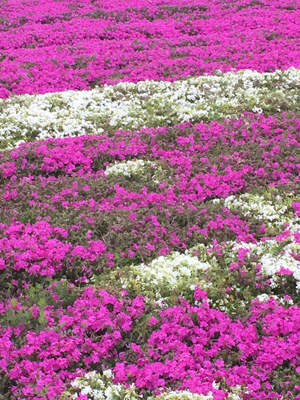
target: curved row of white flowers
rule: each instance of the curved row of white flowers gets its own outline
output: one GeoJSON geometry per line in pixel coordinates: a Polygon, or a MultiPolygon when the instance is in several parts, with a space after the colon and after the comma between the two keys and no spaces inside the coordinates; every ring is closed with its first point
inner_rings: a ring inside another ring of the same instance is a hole
{"type": "Polygon", "coordinates": [[[141,81],[136,84],[127,82],[109,86],[105,85],[89,91],[69,91],[39,95],[25,95],[15,96],[5,100],[0,100],[0,149],[16,147],[24,141],[42,140],[51,137],[59,138],[89,134],[100,134],[104,131],[112,135],[117,129],[132,130],[148,127],[173,125],[187,121],[194,122],[239,118],[244,111],[251,111],[255,113],[283,111],[287,109],[294,110],[299,109],[300,87],[300,69],[291,68],[285,71],[278,70],[273,73],[260,73],[250,70],[213,75],[206,75],[172,83],[163,81],[141,81]]]}
{"type": "Polygon", "coordinates": [[[152,167],[151,166],[155,167],[155,164],[151,163],[151,161],[145,161],[142,159],[139,159],[135,160],[131,160],[124,162],[116,162],[113,164],[107,167],[105,172],[106,176],[111,175],[122,175],[126,177],[130,177],[135,174],[142,174],[146,168],[148,166],[152,167]]]}
{"type": "MultiPolygon", "coordinates": [[[[162,305],[174,291],[183,295],[190,289],[194,290],[198,283],[204,290],[210,287],[211,282],[205,281],[205,270],[221,268],[215,256],[211,255],[211,247],[200,244],[182,253],[174,252],[167,256],[160,256],[147,264],[131,265],[127,267],[117,268],[110,275],[111,279],[116,275],[124,288],[135,291],[162,305]]],[[[253,265],[261,264],[263,273],[272,279],[272,287],[276,287],[277,272],[283,267],[289,269],[297,283],[296,287],[300,291],[300,263],[290,253],[300,254],[300,245],[293,234],[279,245],[278,240],[272,239],[258,242],[258,244],[231,241],[221,244],[222,250],[228,264],[238,261],[239,248],[248,249],[247,258],[255,256],[256,261],[253,265]]],[[[273,235],[279,234],[287,228],[291,233],[300,232],[300,217],[293,215],[291,204],[298,199],[292,194],[287,194],[283,197],[278,195],[266,200],[270,193],[268,191],[265,197],[251,194],[246,194],[238,196],[232,196],[218,201],[223,203],[228,209],[239,211],[241,217],[246,216],[250,211],[252,221],[260,222],[264,220],[268,227],[273,229],[273,235]]],[[[226,299],[224,297],[221,309],[226,310],[226,299]]]]}
{"type": "MultiPolygon", "coordinates": [[[[289,230],[293,232],[300,228],[298,224],[300,219],[294,217],[295,210],[291,207],[292,203],[298,200],[293,193],[285,193],[283,198],[283,195],[272,196],[273,186],[261,196],[247,193],[239,196],[228,196],[223,203],[225,207],[232,211],[237,213],[243,217],[241,218],[251,219],[252,222],[256,222],[264,225],[265,231],[265,236],[273,236],[282,232],[282,231],[288,223],[289,230]]],[[[220,202],[219,198],[212,201],[215,202],[220,202]]]]}
{"type": "Polygon", "coordinates": [[[267,240],[256,244],[250,243],[233,243],[232,251],[235,252],[242,248],[250,251],[246,255],[247,258],[254,254],[258,256],[257,264],[261,264],[262,270],[267,276],[271,277],[271,287],[275,288],[277,285],[276,281],[278,277],[277,273],[283,268],[290,270],[297,283],[296,284],[297,291],[300,291],[300,262],[291,255],[292,254],[300,255],[300,244],[294,236],[292,236],[279,243],[282,245],[278,246],[279,242],[276,240],[267,240]]]}
{"type": "MultiPolygon", "coordinates": [[[[87,395],[89,400],[139,400],[144,398],[146,400],[213,400],[213,396],[211,392],[206,395],[201,395],[193,393],[187,390],[179,391],[167,391],[161,395],[146,398],[138,394],[138,388],[133,384],[128,388],[119,384],[113,384],[112,381],[114,376],[111,370],[105,370],[102,374],[95,371],[91,371],[82,377],[75,379],[71,384],[72,388],[68,392],[64,392],[63,396],[67,396],[72,399],[76,399],[79,394],[87,395]]],[[[231,388],[227,398],[229,400],[240,400],[239,393],[247,393],[239,386],[231,388]]],[[[213,383],[214,388],[219,388],[219,383],[213,383]]]]}
{"type": "Polygon", "coordinates": [[[145,160],[141,159],[134,159],[136,160],[131,160],[123,162],[116,162],[108,166],[105,171],[106,176],[113,175],[122,175],[129,178],[133,176],[139,174],[137,175],[145,174],[150,171],[152,178],[153,182],[159,184],[158,177],[162,175],[162,171],[161,167],[156,165],[155,162],[145,160]]]}

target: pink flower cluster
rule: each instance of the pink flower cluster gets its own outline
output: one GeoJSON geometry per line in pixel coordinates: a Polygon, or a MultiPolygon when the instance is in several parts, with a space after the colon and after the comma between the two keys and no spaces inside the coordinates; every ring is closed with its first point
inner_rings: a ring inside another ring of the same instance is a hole
{"type": "Polygon", "coordinates": [[[199,237],[206,242],[230,240],[253,242],[264,235],[264,229],[245,218],[225,208],[210,208],[203,202],[249,191],[255,186],[267,190],[270,185],[283,190],[296,191],[299,182],[300,160],[298,152],[300,119],[293,115],[280,115],[276,117],[246,114],[244,118],[217,123],[191,125],[187,123],[171,128],[151,128],[136,132],[119,132],[112,138],[105,136],[85,136],[76,138],[54,139],[22,145],[18,148],[0,155],[0,213],[2,222],[0,236],[0,273],[7,281],[32,279],[39,276],[51,277],[58,279],[68,276],[73,283],[86,281],[92,274],[116,266],[116,257],[133,260],[135,256],[138,263],[151,258],[168,254],[173,250],[184,250],[198,243],[199,237]],[[120,161],[134,160],[136,158],[151,159],[155,165],[153,169],[160,167],[163,171],[158,184],[152,182],[152,176],[137,175],[135,179],[139,186],[132,186],[132,181],[121,174],[115,176],[105,175],[105,167],[120,161]],[[109,220],[110,225],[105,227],[104,220],[109,220]]]}
{"type": "MultiPolygon", "coordinates": [[[[24,323],[15,328],[11,327],[4,328],[0,326],[0,377],[5,372],[12,382],[12,393],[19,399],[33,399],[37,400],[59,398],[65,387],[65,383],[89,370],[91,365],[101,366],[102,363],[118,356],[118,345],[132,328],[133,318],[137,320],[143,312],[143,298],[138,298],[129,303],[122,302],[102,290],[95,295],[93,287],[87,287],[83,295],[76,300],[74,304],[66,309],[61,307],[47,306],[42,310],[46,320],[46,326],[44,330],[36,331],[29,331],[24,323]],[[14,341],[16,337],[23,337],[19,342],[14,341]],[[41,395],[47,388],[45,395],[41,395]]],[[[23,307],[20,303],[13,306],[9,303],[1,305],[0,314],[11,308],[17,313],[29,307],[23,307]]],[[[41,308],[35,305],[32,308],[32,320],[37,319],[41,312],[41,308]]]]}
{"type": "MultiPolygon", "coordinates": [[[[226,314],[210,308],[205,299],[202,307],[192,307],[184,299],[182,305],[173,307],[161,312],[159,320],[149,321],[153,330],[143,351],[139,346],[131,346],[135,357],[134,361],[117,363],[115,370],[117,380],[123,382],[134,382],[137,386],[151,390],[161,389],[175,385],[181,389],[188,389],[195,393],[206,394],[211,390],[214,394],[214,399],[223,399],[227,396],[219,390],[215,390],[212,385],[213,381],[232,387],[239,385],[247,387],[247,392],[242,399],[281,399],[282,397],[272,390],[276,384],[283,388],[291,383],[287,380],[283,382],[273,382],[270,377],[276,368],[285,364],[300,374],[299,353],[300,349],[299,330],[299,308],[295,306],[285,309],[272,298],[266,303],[254,302],[251,311],[251,315],[243,321],[232,322],[226,314]]],[[[299,392],[300,387],[296,385],[295,389],[299,392]]],[[[295,398],[300,399],[300,393],[295,398]]]]}
{"type": "Polygon", "coordinates": [[[113,1],[85,0],[78,3],[67,1],[44,0],[38,2],[14,0],[0,6],[0,97],[5,98],[12,94],[28,94],[88,89],[98,84],[126,81],[136,82],[147,79],[172,81],[191,75],[212,74],[217,68],[225,72],[234,69],[238,70],[246,68],[263,72],[300,66],[299,49],[299,31],[300,9],[297,1],[277,0],[226,2],[215,0],[172,1],[148,0],[113,1]]]}
{"type": "MultiPolygon", "coordinates": [[[[231,240],[249,242],[266,241],[270,235],[278,244],[279,252],[282,240],[292,236],[287,223],[275,227],[274,232],[245,214],[222,207],[218,199],[253,191],[273,196],[270,186],[284,196],[287,191],[299,196],[300,168],[300,114],[296,112],[267,117],[248,113],[238,120],[195,124],[187,123],[173,127],[147,128],[137,132],[118,132],[112,137],[106,134],[28,143],[0,155],[0,397],[22,400],[58,400],[74,379],[94,370],[113,369],[116,383],[133,384],[145,395],[159,394],[167,389],[186,390],[205,395],[212,391],[215,400],[225,400],[232,387],[240,387],[243,400],[300,399],[300,300],[292,270],[283,265],[277,273],[278,281],[277,294],[281,287],[292,293],[280,293],[281,299],[267,296],[272,292],[269,278],[264,276],[254,254],[247,265],[247,249],[239,248],[235,262],[224,261],[222,242],[231,240]],[[174,251],[183,251],[199,243],[212,244],[209,253],[224,262],[216,271],[209,270],[212,283],[223,267],[228,273],[221,285],[206,291],[189,285],[187,299],[177,297],[166,305],[150,302],[129,287],[127,291],[109,287],[110,270],[118,265],[117,280],[131,264],[137,265],[174,251]],[[117,168],[111,173],[105,170],[118,163],[137,160],[151,161],[144,170],[127,175],[117,168]],[[217,309],[213,290],[220,287],[228,306],[217,309]],[[229,312],[229,306],[239,311],[234,295],[247,305],[241,314],[229,312]],[[231,282],[239,275],[245,291],[231,282]],[[91,278],[98,283],[88,287],[91,278]]],[[[136,82],[147,79],[172,81],[190,76],[245,69],[264,72],[300,66],[300,4],[294,0],[241,0],[233,2],[214,0],[61,0],[9,0],[0,6],[0,99],[15,95],[89,89],[101,84],[114,84],[121,81],[136,82]]],[[[300,202],[296,199],[286,213],[300,216],[300,202]]],[[[300,257],[296,250],[291,255],[298,262],[300,257]]],[[[300,235],[294,232],[294,242],[299,243],[300,235]]]]}
{"type": "MultiPolygon", "coordinates": [[[[168,387],[175,389],[187,389],[200,394],[214,393],[214,399],[226,399],[226,388],[238,385],[247,389],[244,400],[281,399],[280,391],[290,387],[296,394],[295,399],[300,399],[299,386],[288,381],[288,374],[285,381],[276,382],[276,371],[285,364],[286,374],[292,371],[297,375],[300,371],[300,344],[299,331],[300,310],[297,305],[285,309],[272,298],[266,303],[254,302],[248,317],[243,320],[232,321],[226,314],[209,307],[205,292],[200,293],[203,305],[195,308],[183,299],[181,305],[169,308],[148,319],[148,339],[143,344],[141,332],[137,337],[134,332],[140,320],[146,313],[142,296],[130,301],[124,293],[122,302],[104,291],[97,292],[91,287],[87,287],[82,295],[70,306],[65,309],[46,306],[43,311],[46,318],[46,326],[38,331],[26,330],[26,325],[20,324],[17,328],[0,326],[0,376],[5,373],[11,380],[13,393],[19,400],[32,399],[38,400],[58,398],[68,383],[76,377],[81,376],[91,368],[106,368],[115,363],[116,382],[133,383],[140,388],[159,392],[168,387]],[[214,388],[214,381],[221,384],[219,389],[214,388]]],[[[22,309],[21,304],[12,305],[8,303],[2,306],[1,313],[14,307],[15,312],[22,309]]],[[[35,304],[32,308],[32,320],[37,319],[41,311],[35,304]]],[[[194,296],[199,299],[199,293],[194,296]]]]}
{"type": "Polygon", "coordinates": [[[300,120],[298,115],[284,113],[275,117],[271,116],[267,117],[245,112],[245,116],[237,120],[196,124],[186,123],[174,127],[148,128],[135,132],[117,131],[115,136],[111,138],[104,134],[99,136],[82,136],[74,138],[52,139],[24,144],[10,152],[0,155],[1,162],[0,171],[4,183],[9,178],[12,183],[7,185],[8,190],[20,179],[27,180],[33,178],[32,174],[43,177],[51,175],[50,180],[60,176],[104,177],[104,169],[111,163],[139,158],[143,158],[162,161],[162,165],[173,168],[176,175],[173,185],[185,194],[184,200],[202,200],[211,196],[227,197],[231,193],[240,190],[247,185],[245,179],[256,184],[266,182],[271,186],[293,182],[299,168],[298,155],[292,150],[300,146],[298,131],[300,127],[300,120]],[[175,143],[170,143],[168,137],[172,132],[176,133],[175,143]],[[258,152],[262,155],[262,160],[253,157],[258,152]],[[205,157],[214,151],[216,157],[205,157]],[[220,151],[221,144],[226,151],[220,151]],[[35,163],[29,162],[32,157],[35,163]],[[247,146],[250,140],[252,146],[247,146]],[[219,164],[215,165],[217,159],[219,164]]]}
{"type": "Polygon", "coordinates": [[[92,264],[100,258],[105,252],[106,248],[104,244],[101,240],[95,241],[88,241],[89,245],[86,249],[83,245],[72,245],[71,243],[60,240],[68,238],[68,230],[57,227],[53,227],[46,221],[40,221],[33,225],[29,224],[25,225],[18,222],[13,223],[9,226],[1,225],[0,254],[0,269],[4,271],[7,267],[16,279],[20,278],[20,271],[25,271],[28,275],[37,276],[54,277],[58,271],[64,270],[67,275],[67,269],[75,269],[75,261],[80,264],[80,271],[85,274],[83,280],[87,279],[91,272],[90,264],[92,264]]]}

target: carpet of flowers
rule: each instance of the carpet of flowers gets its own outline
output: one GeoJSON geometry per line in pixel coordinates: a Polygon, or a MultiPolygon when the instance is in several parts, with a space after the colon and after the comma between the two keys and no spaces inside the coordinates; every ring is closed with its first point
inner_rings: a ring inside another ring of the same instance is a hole
{"type": "Polygon", "coordinates": [[[300,7],[298,1],[276,0],[200,0],[56,1],[8,0],[0,9],[0,391],[0,400],[227,400],[300,400],[300,105],[300,30],[300,7]]]}

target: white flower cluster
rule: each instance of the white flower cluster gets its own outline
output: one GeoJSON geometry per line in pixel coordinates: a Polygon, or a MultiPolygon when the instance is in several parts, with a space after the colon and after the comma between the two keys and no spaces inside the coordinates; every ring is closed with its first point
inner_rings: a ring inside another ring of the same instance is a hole
{"type": "Polygon", "coordinates": [[[131,177],[132,174],[142,173],[145,165],[151,165],[151,161],[137,160],[130,160],[126,162],[121,162],[117,163],[117,162],[113,165],[107,168],[105,172],[107,176],[111,174],[116,174],[116,175],[120,174],[126,176],[131,177]]]}
{"type": "Polygon", "coordinates": [[[259,221],[268,222],[266,223],[273,226],[276,225],[281,225],[288,220],[291,215],[284,217],[287,213],[289,207],[284,203],[284,199],[280,196],[276,196],[276,203],[266,199],[262,196],[255,195],[246,193],[242,195],[238,196],[231,195],[226,198],[224,202],[225,207],[231,210],[235,210],[242,211],[245,217],[251,216],[251,218],[259,221]]]}
{"type": "MultiPolygon", "coordinates": [[[[159,396],[155,397],[155,400],[214,400],[214,396],[213,396],[212,392],[210,392],[206,395],[202,394],[193,393],[188,390],[177,390],[175,391],[168,391],[164,393],[159,396]]],[[[242,390],[241,386],[237,386],[229,389],[231,393],[227,393],[228,395],[225,399],[232,400],[240,400],[240,397],[238,393],[243,392],[245,393],[245,390],[242,390]]],[[[218,390],[221,386],[217,383],[213,382],[213,387],[218,390]]]]}
{"type": "MultiPolygon", "coordinates": [[[[282,231],[283,229],[287,229],[293,233],[300,231],[300,217],[295,216],[295,212],[291,207],[292,203],[300,200],[292,193],[285,193],[284,196],[278,195],[272,198],[267,192],[266,197],[250,194],[245,194],[238,196],[230,196],[225,199],[224,206],[233,211],[242,212],[245,217],[251,216],[251,221],[263,222],[266,228],[272,228],[268,231],[266,231],[266,236],[273,236],[282,231]],[[288,224],[285,228],[283,224],[288,224]]],[[[221,202],[217,198],[214,202],[221,202]]]]}
{"type": "Polygon", "coordinates": [[[294,303],[292,299],[279,298],[277,295],[273,295],[271,296],[265,293],[262,294],[257,296],[256,298],[261,302],[266,302],[272,297],[277,300],[279,304],[284,305],[293,305],[294,303]]]}
{"type": "Polygon", "coordinates": [[[291,68],[285,71],[278,70],[273,73],[259,73],[255,71],[247,70],[216,75],[206,75],[172,83],[163,81],[143,81],[136,83],[124,82],[110,86],[106,85],[89,91],[70,91],[40,95],[27,95],[15,96],[5,100],[0,100],[0,140],[4,140],[10,148],[24,140],[41,140],[51,137],[63,137],[78,136],[86,134],[98,134],[119,129],[128,129],[132,130],[152,126],[164,126],[188,121],[192,122],[241,117],[243,111],[251,111],[260,113],[268,109],[276,103],[278,112],[280,112],[280,102],[297,106],[300,94],[300,69],[291,68]]]}
{"type": "MultiPolygon", "coordinates": [[[[88,400],[138,400],[143,398],[143,395],[138,395],[138,391],[134,384],[127,388],[119,384],[116,385],[111,382],[114,376],[110,370],[105,370],[102,375],[93,371],[86,374],[81,378],[77,378],[71,383],[72,389],[77,391],[72,396],[70,392],[65,392],[64,395],[67,395],[73,399],[79,398],[78,393],[88,396],[88,400]]],[[[206,395],[201,395],[193,393],[188,390],[176,391],[171,391],[170,389],[158,396],[147,397],[147,400],[214,400],[214,395],[210,392],[206,395]]],[[[243,391],[240,386],[230,388],[227,399],[232,400],[240,400],[238,393],[243,391]]],[[[215,389],[219,389],[220,384],[213,382],[213,386],[215,389]]]]}
{"type": "Polygon", "coordinates": [[[292,253],[300,254],[300,243],[290,243],[285,246],[282,250],[280,254],[273,254],[266,251],[260,259],[260,262],[265,273],[270,276],[274,276],[274,280],[273,286],[276,287],[276,273],[279,272],[282,267],[289,270],[293,273],[293,277],[298,281],[296,287],[300,290],[300,262],[290,255],[292,253]]]}
{"type": "Polygon", "coordinates": [[[201,395],[194,393],[191,392],[187,390],[183,390],[185,391],[172,391],[164,393],[162,395],[155,397],[155,399],[160,400],[214,400],[212,393],[210,393],[206,395],[201,395]]]}
{"type": "Polygon", "coordinates": [[[91,371],[83,376],[85,377],[77,378],[71,383],[72,388],[77,392],[73,395],[69,392],[65,392],[64,395],[68,395],[73,399],[79,398],[79,393],[83,395],[87,395],[89,400],[137,400],[143,398],[137,394],[136,388],[133,384],[128,388],[123,387],[121,384],[112,384],[113,375],[111,370],[105,370],[102,375],[95,371],[91,371]]]}
{"type": "Polygon", "coordinates": [[[123,175],[127,177],[131,177],[132,175],[139,174],[144,174],[148,170],[152,170],[153,175],[152,178],[155,183],[159,183],[158,179],[158,174],[162,172],[161,168],[156,166],[153,162],[140,159],[135,160],[130,160],[126,162],[117,162],[111,166],[107,167],[105,172],[106,176],[111,175],[123,175]]]}
{"type": "Polygon", "coordinates": [[[272,277],[272,282],[271,287],[276,287],[276,282],[277,274],[282,268],[289,269],[293,274],[293,276],[297,282],[297,289],[300,290],[300,261],[298,261],[290,254],[300,255],[300,243],[294,242],[294,236],[292,236],[281,243],[276,240],[267,240],[256,244],[250,243],[233,243],[232,250],[236,252],[241,248],[247,249],[251,250],[245,255],[248,259],[254,254],[258,256],[256,264],[261,264],[263,273],[264,273],[268,276],[272,277]]]}
{"type": "MultiPolygon", "coordinates": [[[[204,259],[199,259],[200,257],[190,255],[190,251],[185,251],[185,253],[174,252],[167,256],[160,256],[147,264],[134,265],[130,266],[128,275],[127,273],[125,278],[120,278],[124,288],[134,287],[140,291],[150,293],[156,297],[154,298],[160,302],[164,300],[162,297],[162,292],[166,293],[170,293],[174,290],[183,286],[190,287],[192,283],[199,284],[199,272],[202,272],[210,268],[215,261],[213,256],[209,262],[204,259]]],[[[209,258],[208,253],[205,258],[209,258]]]]}
{"type": "MultiPolygon", "coordinates": [[[[212,392],[210,392],[206,395],[201,395],[194,393],[191,392],[187,390],[182,390],[184,391],[167,391],[161,395],[156,397],[155,396],[155,400],[214,400],[214,396],[213,396],[212,392]]],[[[238,385],[235,387],[230,388],[230,392],[226,393],[229,395],[225,399],[232,400],[239,400],[241,399],[239,395],[239,393],[246,393],[248,392],[241,388],[242,387],[238,385]]],[[[212,386],[216,389],[220,389],[220,384],[215,382],[213,382],[212,386]]]]}

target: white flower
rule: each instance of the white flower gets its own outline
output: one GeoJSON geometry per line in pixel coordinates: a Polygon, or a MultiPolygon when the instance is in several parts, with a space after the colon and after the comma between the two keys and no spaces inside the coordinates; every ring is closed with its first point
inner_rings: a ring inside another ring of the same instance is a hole
{"type": "Polygon", "coordinates": [[[105,393],[104,391],[107,400],[112,400],[113,398],[113,392],[112,387],[108,387],[105,391],[105,393]]]}
{"type": "Polygon", "coordinates": [[[112,371],[113,370],[110,369],[103,371],[103,375],[107,378],[111,378],[113,376],[112,371]]]}
{"type": "Polygon", "coordinates": [[[254,106],[252,109],[253,112],[256,113],[262,113],[263,111],[261,108],[254,106]]]}
{"type": "Polygon", "coordinates": [[[260,302],[267,302],[269,299],[269,295],[265,293],[258,295],[257,298],[260,302]]]}
{"type": "Polygon", "coordinates": [[[84,395],[89,394],[92,390],[93,389],[89,386],[87,386],[85,387],[81,390],[82,395],[83,394],[84,395]]]}

